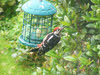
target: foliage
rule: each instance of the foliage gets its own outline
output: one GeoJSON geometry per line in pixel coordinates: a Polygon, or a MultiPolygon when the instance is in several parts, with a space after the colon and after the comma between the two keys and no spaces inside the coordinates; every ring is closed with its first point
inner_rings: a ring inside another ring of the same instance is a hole
{"type": "MultiPolygon", "coordinates": [[[[54,23],[53,28],[57,26],[63,26],[65,27],[62,33],[62,35],[61,42],[53,49],[44,55],[40,57],[35,54],[37,53],[34,53],[32,54],[27,51],[32,48],[24,46],[23,45],[19,45],[18,40],[19,35],[21,34],[22,22],[23,17],[23,13],[19,10],[22,3],[22,0],[12,0],[17,2],[18,2],[14,8],[14,4],[13,3],[11,7],[9,4],[9,1],[11,0],[1,0],[0,3],[1,3],[0,8],[3,8],[3,15],[6,14],[6,15],[13,12],[11,10],[13,6],[15,13],[17,8],[21,13],[16,13],[16,17],[14,12],[12,15],[12,17],[4,17],[0,22],[0,38],[1,36],[0,41],[0,51],[2,54],[0,57],[2,56],[2,58],[0,58],[1,62],[3,61],[4,53],[10,53],[8,54],[10,54],[9,58],[13,58],[9,60],[13,61],[16,60],[18,65],[20,65],[19,64],[24,66],[24,68],[28,68],[32,70],[32,73],[29,69],[28,71],[34,75],[95,75],[93,74],[98,75],[100,74],[100,0],[51,0],[50,2],[54,4],[57,9],[57,13],[54,16],[54,23]],[[5,6],[9,6],[9,11],[5,10],[4,11],[5,6]],[[3,54],[2,51],[3,49],[10,50],[8,51],[4,51],[4,52],[3,54]],[[4,44],[1,43],[2,42],[4,42],[4,44]],[[5,48],[4,46],[5,43],[5,48]]],[[[14,62],[12,63],[14,64],[9,67],[14,66],[15,66],[14,62]]],[[[3,69],[1,71],[0,69],[0,73],[2,73],[3,69]]],[[[1,64],[0,67],[2,67],[1,64]]],[[[18,66],[17,70],[19,68],[18,66]]]]}
{"type": "MultiPolygon", "coordinates": [[[[57,12],[55,20],[56,20],[54,24],[55,24],[56,27],[58,25],[62,26],[66,26],[65,27],[63,34],[62,40],[60,45],[58,45],[59,48],[56,47],[54,50],[56,49],[56,52],[54,51],[51,51],[46,54],[48,57],[49,55],[52,60],[45,64],[50,64],[50,67],[46,66],[47,68],[45,69],[47,69],[45,73],[47,74],[51,74],[54,73],[58,75],[62,75],[66,74],[69,75],[80,74],[87,75],[92,75],[96,74],[99,75],[100,73],[100,69],[99,71],[100,65],[99,66],[100,59],[100,55],[99,46],[100,42],[99,38],[100,32],[100,23],[99,4],[99,0],[97,3],[97,0],[92,0],[87,2],[87,0],[82,0],[83,2],[76,0],[62,0],[64,1],[59,0],[55,0],[57,4],[56,3],[57,12]],[[53,64],[51,66],[51,63],[55,63],[53,64]],[[55,72],[52,72],[52,68],[53,70],[55,72]],[[62,9],[59,8],[62,7],[62,9]],[[53,60],[54,58],[54,61],[52,61],[53,60]],[[60,67],[57,66],[59,65],[60,67]],[[70,67],[67,67],[68,66],[70,67]]],[[[40,74],[44,73],[44,69],[42,69],[41,73],[38,74],[40,74]]]]}
{"type": "Polygon", "coordinates": [[[6,17],[10,18],[13,17],[17,15],[20,10],[21,12],[21,8],[22,4],[23,4],[28,0],[0,0],[0,19],[2,20],[3,19],[4,21],[5,17],[8,18],[6,17]]]}

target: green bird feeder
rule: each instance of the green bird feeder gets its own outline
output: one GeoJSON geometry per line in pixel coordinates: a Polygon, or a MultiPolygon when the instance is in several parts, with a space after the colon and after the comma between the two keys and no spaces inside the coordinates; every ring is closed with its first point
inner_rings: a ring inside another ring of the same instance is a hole
{"type": "Polygon", "coordinates": [[[22,30],[22,34],[19,38],[20,43],[27,46],[33,47],[37,47],[37,44],[40,44],[43,40],[43,39],[48,33],[52,32],[52,30],[53,16],[56,12],[56,9],[52,4],[47,1],[43,0],[29,0],[29,1],[25,3],[22,7],[23,12],[24,10],[23,25],[22,30]]]}

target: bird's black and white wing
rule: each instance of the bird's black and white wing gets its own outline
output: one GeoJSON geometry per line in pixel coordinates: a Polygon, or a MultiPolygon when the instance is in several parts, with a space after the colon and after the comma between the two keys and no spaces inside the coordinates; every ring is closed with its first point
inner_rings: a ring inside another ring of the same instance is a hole
{"type": "Polygon", "coordinates": [[[60,37],[55,35],[53,34],[55,33],[51,33],[49,34],[44,38],[43,43],[41,47],[39,49],[38,55],[41,55],[47,52],[51,49],[54,48],[55,44],[56,46],[57,44],[60,40],[60,37]]]}

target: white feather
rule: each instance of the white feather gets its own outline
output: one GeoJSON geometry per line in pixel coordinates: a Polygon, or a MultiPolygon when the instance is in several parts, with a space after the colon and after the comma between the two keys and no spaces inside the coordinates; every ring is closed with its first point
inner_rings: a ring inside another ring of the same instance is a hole
{"type": "Polygon", "coordinates": [[[49,40],[53,38],[53,35],[47,40],[47,42],[51,41],[49,40]]]}

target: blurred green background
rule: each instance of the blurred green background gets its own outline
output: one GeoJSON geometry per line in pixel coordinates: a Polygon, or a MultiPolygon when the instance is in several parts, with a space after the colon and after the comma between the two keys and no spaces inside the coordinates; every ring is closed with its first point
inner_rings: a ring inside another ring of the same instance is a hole
{"type": "Polygon", "coordinates": [[[53,27],[60,26],[66,26],[66,27],[62,33],[62,35],[61,42],[54,48],[50,51],[44,55],[40,57],[35,54],[37,53],[31,54],[28,52],[26,52],[32,48],[25,46],[18,43],[18,37],[20,36],[22,28],[23,18],[23,12],[21,9],[22,5],[29,0],[0,0],[0,75],[100,75],[100,0],[47,0],[50,2],[56,7],[57,11],[57,12],[54,16],[54,20],[53,27]]]}

